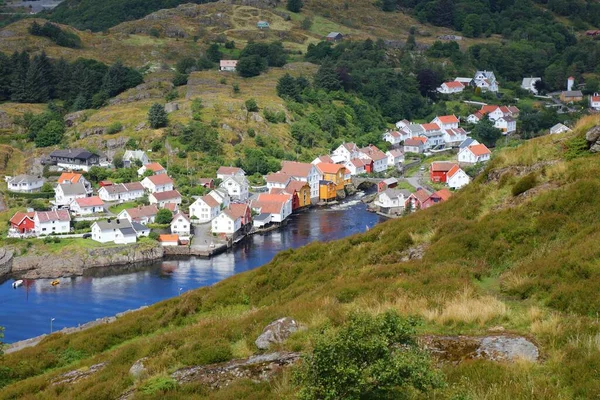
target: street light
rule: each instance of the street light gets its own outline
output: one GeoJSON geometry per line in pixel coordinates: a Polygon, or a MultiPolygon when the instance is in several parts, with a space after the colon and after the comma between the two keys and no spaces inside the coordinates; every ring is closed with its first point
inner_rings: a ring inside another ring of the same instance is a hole
{"type": "Polygon", "coordinates": [[[55,319],[56,318],[51,318],[50,321],[50,334],[54,333],[53,332],[53,322],[55,319]]]}
{"type": "Polygon", "coordinates": [[[179,295],[181,295],[181,291],[184,289],[180,287],[178,290],[179,290],[179,295]]]}

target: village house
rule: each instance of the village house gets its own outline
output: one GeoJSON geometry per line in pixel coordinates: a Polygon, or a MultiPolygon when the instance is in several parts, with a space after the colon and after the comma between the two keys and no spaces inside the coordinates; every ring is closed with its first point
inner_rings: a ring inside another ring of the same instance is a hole
{"type": "Polygon", "coordinates": [[[472,82],[474,86],[480,88],[482,92],[498,92],[499,88],[494,72],[485,70],[483,71],[477,71],[475,74],[472,82]]]}
{"type": "Polygon", "coordinates": [[[309,184],[311,193],[311,201],[317,201],[319,198],[319,187],[320,175],[316,168],[313,164],[290,161],[282,161],[282,167],[279,172],[289,175],[297,180],[306,182],[309,184]]]}
{"type": "Polygon", "coordinates": [[[344,143],[337,147],[332,153],[332,158],[333,160],[335,155],[341,158],[343,164],[351,160],[359,157],[359,149],[355,143],[344,143]]]}
{"type": "Polygon", "coordinates": [[[123,210],[117,215],[117,219],[127,219],[129,222],[134,223],[146,224],[153,223],[158,212],[158,207],[155,205],[149,205],[147,206],[140,206],[123,210]]]}
{"type": "Polygon", "coordinates": [[[516,128],[517,124],[515,119],[509,116],[505,116],[498,119],[494,122],[494,127],[502,131],[503,134],[508,134],[514,132],[516,132],[516,128]]]}
{"type": "Polygon", "coordinates": [[[91,227],[92,239],[98,242],[103,243],[113,242],[116,244],[125,244],[136,243],[138,235],[134,229],[132,223],[125,219],[109,219],[105,220],[95,221],[91,227]]]}
{"type": "Polygon", "coordinates": [[[397,129],[403,129],[407,127],[411,124],[411,122],[405,119],[398,121],[395,125],[397,129]]]}
{"type": "Polygon", "coordinates": [[[14,192],[28,193],[37,192],[41,189],[45,182],[45,178],[39,176],[29,175],[24,174],[22,175],[18,175],[7,180],[7,184],[8,190],[14,192]]]}
{"type": "Polygon", "coordinates": [[[489,161],[491,157],[491,151],[483,144],[476,144],[460,149],[458,156],[458,162],[468,164],[481,163],[489,161]]]}
{"type": "Polygon", "coordinates": [[[407,199],[411,194],[410,192],[404,189],[397,189],[389,188],[379,193],[375,201],[374,200],[374,205],[378,207],[380,212],[387,214],[393,215],[394,214],[399,215],[404,211],[405,207],[405,203],[407,199]]]}
{"type": "Polygon", "coordinates": [[[329,155],[321,155],[317,157],[311,162],[311,164],[316,165],[320,163],[330,163],[334,164],[336,163],[333,158],[329,155]]]}
{"type": "Polygon", "coordinates": [[[212,220],[211,224],[211,228],[212,233],[222,236],[235,237],[242,227],[242,220],[241,216],[236,215],[228,208],[226,208],[221,211],[217,217],[212,220]]]}
{"type": "Polygon", "coordinates": [[[393,177],[392,177],[384,179],[377,184],[377,188],[378,192],[381,192],[389,188],[395,188],[398,184],[398,179],[397,179],[393,177]]]}
{"type": "Polygon", "coordinates": [[[561,123],[559,123],[550,128],[549,133],[550,134],[558,134],[567,132],[571,132],[571,129],[565,125],[561,123]]]}
{"type": "Polygon", "coordinates": [[[228,72],[235,72],[237,66],[238,60],[220,60],[219,66],[219,70],[221,71],[228,72]]]}
{"type": "Polygon", "coordinates": [[[454,165],[451,170],[447,174],[447,178],[446,182],[450,188],[455,189],[459,189],[466,185],[470,183],[470,178],[458,165],[454,165]]]}
{"type": "Polygon", "coordinates": [[[447,147],[457,147],[468,138],[467,133],[463,128],[457,128],[453,129],[448,129],[443,131],[444,133],[443,139],[447,147]]]}
{"type": "Polygon", "coordinates": [[[222,181],[229,177],[245,177],[246,175],[244,170],[240,168],[236,167],[229,167],[221,166],[217,171],[217,178],[222,180],[222,181]]]}
{"type": "Polygon", "coordinates": [[[591,97],[590,95],[590,108],[597,111],[600,111],[600,96],[598,93],[594,93],[591,97]]]}
{"type": "Polygon", "coordinates": [[[372,161],[372,165],[366,167],[367,172],[372,172],[377,173],[386,171],[388,166],[388,162],[386,154],[384,153],[375,146],[370,144],[366,147],[359,149],[359,158],[370,160],[372,161]]]}
{"type": "Polygon", "coordinates": [[[408,153],[413,153],[420,154],[424,152],[425,144],[427,140],[427,138],[423,137],[413,137],[413,138],[405,140],[404,143],[403,149],[405,154],[408,153]]]}
{"type": "Polygon", "coordinates": [[[126,150],[123,156],[123,165],[125,168],[129,168],[135,165],[136,161],[141,162],[142,166],[147,165],[150,161],[147,155],[144,151],[140,150],[126,150]]]}
{"type": "Polygon", "coordinates": [[[351,176],[359,175],[367,173],[366,167],[371,165],[370,160],[355,158],[344,164],[344,165],[349,172],[351,176]]]}
{"type": "Polygon", "coordinates": [[[291,180],[285,188],[284,192],[289,194],[293,196],[292,201],[292,211],[306,207],[311,206],[311,198],[310,187],[307,182],[294,180],[291,180]]]}
{"type": "Polygon", "coordinates": [[[180,205],[182,201],[181,194],[176,190],[170,190],[168,191],[152,193],[148,196],[149,204],[156,204],[158,208],[164,208],[168,204],[173,204],[180,205]]]}
{"type": "Polygon", "coordinates": [[[90,182],[80,173],[68,172],[63,172],[59,177],[57,181],[58,184],[62,184],[79,183],[83,184],[86,189],[89,195],[92,191],[92,186],[90,182]]]}
{"type": "Polygon", "coordinates": [[[198,184],[208,189],[214,189],[214,179],[210,178],[199,178],[198,180],[198,184]]]}
{"type": "Polygon", "coordinates": [[[249,229],[252,225],[252,210],[249,204],[245,203],[231,203],[228,208],[231,214],[235,217],[239,217],[241,220],[241,225],[242,229],[248,228],[249,229]]]}
{"type": "Polygon", "coordinates": [[[343,36],[341,33],[337,32],[331,32],[325,37],[326,41],[331,42],[338,42],[343,40],[343,36]]]}
{"type": "Polygon", "coordinates": [[[70,223],[71,219],[68,210],[58,210],[56,211],[37,211],[34,215],[34,230],[36,235],[39,236],[53,234],[70,233],[70,223]]]}
{"type": "Polygon", "coordinates": [[[454,129],[455,129],[459,128],[460,120],[454,115],[445,115],[443,116],[436,116],[431,122],[432,124],[436,124],[441,130],[454,129]]]}
{"type": "Polygon", "coordinates": [[[280,173],[270,173],[264,177],[268,188],[268,189],[277,188],[284,189],[292,179],[292,177],[286,174],[280,173]]]}
{"type": "Polygon", "coordinates": [[[141,182],[142,185],[148,192],[153,193],[161,192],[170,191],[174,190],[174,183],[172,179],[166,174],[160,174],[158,175],[153,175],[145,177],[141,182]]]}
{"type": "Polygon", "coordinates": [[[473,81],[473,78],[467,77],[457,77],[453,80],[459,82],[466,86],[468,86],[472,85],[473,81]]]}
{"type": "Polygon", "coordinates": [[[323,202],[336,201],[338,193],[336,184],[333,182],[325,180],[321,180],[319,183],[319,200],[323,202]]]}
{"type": "Polygon", "coordinates": [[[453,169],[458,164],[451,162],[441,161],[431,162],[430,169],[430,180],[435,183],[447,183],[447,175],[449,171],[453,169]]]}
{"type": "Polygon", "coordinates": [[[144,176],[147,170],[148,171],[152,171],[152,174],[155,175],[166,174],[167,172],[165,168],[160,164],[157,162],[152,162],[150,163],[144,164],[143,166],[139,168],[137,172],[139,176],[144,176]]]}
{"type": "MultiPolygon", "coordinates": [[[[343,165],[337,164],[325,163],[321,163],[316,165],[318,171],[321,177],[321,181],[325,181],[332,182],[335,186],[335,191],[344,190],[345,186],[350,181],[347,178],[348,171],[343,165]]],[[[324,198],[320,197],[322,200],[324,198]]]]}
{"type": "Polygon", "coordinates": [[[564,103],[574,103],[579,102],[583,100],[583,95],[582,91],[578,90],[571,90],[569,91],[562,91],[560,95],[560,100],[564,103]]]}
{"type": "Polygon", "coordinates": [[[251,206],[253,210],[261,214],[271,214],[270,222],[275,223],[282,223],[288,216],[292,214],[292,196],[286,193],[280,194],[259,194],[256,200],[253,201],[251,206]]]}
{"type": "Polygon", "coordinates": [[[525,77],[527,78],[523,78],[521,86],[521,88],[530,92],[537,95],[538,94],[538,90],[536,86],[537,82],[540,82],[542,79],[539,77],[525,77]]]}
{"type": "Polygon", "coordinates": [[[461,82],[455,81],[448,81],[450,82],[445,82],[439,87],[437,89],[438,92],[444,94],[454,94],[461,93],[464,91],[465,85],[464,86],[461,82]]]}
{"type": "Polygon", "coordinates": [[[84,198],[88,196],[88,192],[85,187],[81,182],[72,184],[68,183],[64,184],[59,184],[55,189],[55,197],[54,204],[57,206],[68,206],[71,202],[77,198],[84,198]]]}
{"type": "Polygon", "coordinates": [[[261,29],[261,30],[265,29],[269,29],[270,27],[270,25],[268,21],[267,21],[262,20],[257,22],[257,28],[261,29]]]}
{"type": "Polygon", "coordinates": [[[182,237],[189,237],[191,230],[191,223],[189,218],[183,213],[179,212],[173,218],[170,224],[170,230],[172,234],[176,234],[182,237]]]}
{"type": "Polygon", "coordinates": [[[516,131],[516,118],[518,118],[520,111],[516,106],[507,106],[485,105],[477,112],[468,116],[467,121],[470,123],[476,124],[480,122],[486,114],[490,120],[494,122],[496,128],[501,129],[506,134],[516,131]],[[498,122],[501,118],[503,121],[498,122]]]}
{"type": "Polygon", "coordinates": [[[74,149],[54,150],[49,156],[51,161],[61,168],[72,170],[82,170],[87,172],[93,166],[100,166],[100,156],[87,150],[80,148],[74,149]]]}
{"type": "Polygon", "coordinates": [[[179,240],[179,236],[176,234],[160,234],[158,240],[161,245],[161,246],[165,247],[174,246],[178,246],[180,241],[179,240]]]}
{"type": "Polygon", "coordinates": [[[461,145],[458,146],[459,150],[459,151],[464,148],[472,145],[476,145],[480,143],[475,139],[469,137],[459,144],[461,145]]]}
{"type": "Polygon", "coordinates": [[[437,191],[429,196],[429,197],[424,203],[424,209],[428,208],[434,205],[445,201],[449,199],[452,195],[452,193],[447,189],[442,189],[438,191],[437,191]]]}
{"type": "Polygon", "coordinates": [[[190,205],[189,210],[190,217],[197,219],[199,223],[205,223],[210,221],[218,216],[220,209],[220,203],[212,196],[207,194],[207,195],[198,198],[190,205]]]}
{"type": "Polygon", "coordinates": [[[230,176],[225,178],[219,186],[222,189],[226,190],[232,200],[237,201],[243,202],[247,200],[249,195],[249,185],[247,180],[245,176],[230,176]]]}
{"type": "Polygon", "coordinates": [[[125,202],[141,198],[145,195],[144,186],[139,182],[129,182],[131,183],[111,185],[101,187],[98,191],[98,195],[103,201],[107,201],[112,202],[112,201],[125,202]]]}
{"type": "Polygon", "coordinates": [[[423,188],[419,188],[407,198],[405,202],[405,206],[410,212],[414,212],[418,210],[427,208],[427,201],[432,194],[423,188]]]}
{"type": "Polygon", "coordinates": [[[399,149],[394,149],[387,151],[386,154],[388,161],[388,166],[400,169],[405,158],[404,157],[404,153],[399,149]]]}
{"type": "Polygon", "coordinates": [[[228,207],[231,202],[231,199],[229,195],[225,190],[219,188],[212,190],[208,195],[212,197],[218,202],[221,207],[228,207]]]}
{"type": "Polygon", "coordinates": [[[393,131],[386,131],[383,136],[383,140],[387,141],[388,142],[393,146],[397,146],[405,140],[411,137],[412,137],[410,133],[410,132],[400,129],[401,130],[393,131]]]}
{"type": "Polygon", "coordinates": [[[34,222],[35,212],[29,212],[25,213],[21,212],[16,212],[10,220],[10,230],[18,234],[29,234],[35,232],[35,224],[34,222]]]}
{"type": "Polygon", "coordinates": [[[94,197],[77,198],[72,201],[69,206],[70,211],[76,215],[87,215],[97,213],[101,213],[105,212],[104,203],[101,198],[97,196],[92,196],[94,197]]]}
{"type": "Polygon", "coordinates": [[[433,123],[427,124],[422,124],[422,126],[425,131],[424,136],[428,139],[425,143],[425,150],[438,147],[438,146],[442,146],[445,144],[444,139],[444,134],[441,129],[437,124],[433,123]]]}

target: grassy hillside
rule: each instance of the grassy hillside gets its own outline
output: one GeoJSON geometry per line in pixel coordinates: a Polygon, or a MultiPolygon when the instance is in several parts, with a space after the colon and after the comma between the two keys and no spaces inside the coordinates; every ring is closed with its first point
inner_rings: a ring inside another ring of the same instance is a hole
{"type": "Polygon", "coordinates": [[[267,323],[282,316],[292,316],[308,327],[280,346],[284,349],[310,351],[314,336],[326,326],[343,326],[353,309],[378,314],[390,309],[421,318],[420,333],[481,334],[498,329],[527,336],[540,346],[542,361],[538,364],[524,362],[509,364],[475,361],[441,367],[449,385],[435,393],[435,398],[504,399],[553,399],[594,398],[600,396],[600,382],[597,378],[600,328],[596,314],[599,305],[600,274],[597,243],[600,224],[595,201],[600,190],[600,156],[588,154],[582,138],[587,128],[600,122],[598,116],[581,120],[574,133],[540,138],[500,152],[476,181],[443,204],[402,219],[386,222],[362,234],[332,243],[315,243],[301,249],[284,251],[265,267],[230,278],[210,288],[203,288],[124,317],[115,323],[70,336],[57,334],[45,339],[39,346],[4,357],[2,398],[115,398],[130,388],[137,388],[136,398],[291,398],[297,389],[286,373],[267,385],[241,381],[217,392],[192,384],[161,392],[147,389],[149,383],[179,368],[244,357],[255,352],[253,341],[267,323]],[[49,380],[61,373],[100,362],[110,363],[93,378],[71,385],[50,386],[49,380]],[[135,386],[127,371],[135,360],[147,356],[150,379],[135,386]],[[425,250],[423,258],[406,261],[406,251],[418,247],[425,250]]]}

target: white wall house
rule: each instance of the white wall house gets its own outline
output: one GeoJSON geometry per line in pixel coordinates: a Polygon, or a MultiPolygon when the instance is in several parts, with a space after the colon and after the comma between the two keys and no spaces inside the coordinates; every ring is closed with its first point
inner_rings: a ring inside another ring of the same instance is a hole
{"type": "Polygon", "coordinates": [[[595,110],[600,110],[600,96],[598,93],[594,93],[594,95],[590,96],[590,108],[594,109],[595,110]]]}
{"type": "Polygon", "coordinates": [[[285,195],[266,195],[270,197],[263,197],[259,196],[259,199],[252,202],[252,209],[260,214],[271,214],[271,222],[280,223],[282,222],[292,214],[292,196],[282,197],[285,195]],[[282,196],[279,200],[269,196],[282,196]]]}
{"type": "Polygon", "coordinates": [[[345,163],[355,158],[359,158],[359,149],[355,143],[344,143],[341,145],[332,152],[332,159],[334,155],[335,156],[339,157],[342,162],[345,163]]]}
{"type": "Polygon", "coordinates": [[[231,199],[229,195],[226,190],[218,188],[216,189],[211,191],[208,195],[214,198],[219,204],[222,208],[227,207],[228,207],[231,202],[231,199]]]}
{"type": "Polygon", "coordinates": [[[125,219],[112,219],[104,221],[96,221],[91,225],[92,239],[98,242],[103,243],[113,242],[117,244],[124,244],[135,243],[137,240],[137,235],[131,223],[125,219]]]}
{"type": "Polygon", "coordinates": [[[238,60],[220,60],[220,65],[219,67],[220,71],[229,72],[235,72],[237,66],[238,60]]]}
{"type": "Polygon", "coordinates": [[[177,213],[173,218],[170,225],[170,229],[172,234],[176,234],[182,237],[189,237],[191,230],[191,224],[189,218],[185,214],[181,213],[177,213]]]}
{"type": "Polygon", "coordinates": [[[571,129],[565,125],[561,123],[559,123],[550,128],[549,133],[552,134],[558,134],[571,131],[571,129]]]}
{"type": "Polygon", "coordinates": [[[286,174],[280,173],[269,173],[265,178],[266,183],[269,190],[273,188],[280,189],[284,189],[289,183],[292,179],[292,177],[286,174]]]}
{"type": "Polygon", "coordinates": [[[58,234],[61,233],[70,233],[70,223],[71,219],[68,210],[58,210],[56,211],[37,211],[34,215],[34,231],[37,236],[48,235],[52,233],[58,234]]]}
{"type": "Polygon", "coordinates": [[[493,92],[498,92],[499,88],[494,72],[485,70],[483,71],[477,71],[473,79],[475,86],[480,88],[484,92],[488,91],[493,92]]]}
{"type": "Polygon", "coordinates": [[[516,132],[516,126],[517,124],[515,119],[511,117],[507,116],[504,116],[497,119],[494,124],[495,127],[503,132],[503,134],[508,134],[514,132],[516,132]]]}
{"type": "Polygon", "coordinates": [[[410,138],[412,139],[407,139],[404,143],[404,148],[403,146],[404,153],[414,153],[419,154],[423,152],[424,150],[426,138],[410,138]]]}
{"type": "Polygon", "coordinates": [[[240,168],[236,167],[227,167],[223,166],[218,169],[217,173],[217,177],[218,179],[225,180],[226,178],[235,176],[236,177],[245,177],[246,175],[244,170],[240,168]]]}
{"type": "Polygon", "coordinates": [[[125,168],[128,168],[134,165],[136,161],[140,161],[142,164],[142,166],[147,164],[150,162],[148,157],[144,151],[140,150],[126,150],[123,156],[123,163],[125,168]]]}
{"type": "Polygon", "coordinates": [[[359,158],[373,161],[373,172],[377,173],[380,172],[384,172],[388,166],[388,162],[386,154],[373,145],[368,146],[360,149],[359,154],[359,158]]]}
{"type": "Polygon", "coordinates": [[[454,129],[455,129],[459,128],[460,120],[454,115],[446,115],[442,116],[437,116],[430,122],[439,126],[441,130],[454,129]]]}
{"type": "Polygon", "coordinates": [[[409,193],[407,197],[404,192],[400,190],[394,189],[387,189],[379,193],[374,203],[377,206],[388,209],[393,208],[404,208],[405,203],[407,198],[410,194],[409,193]]]}
{"type": "Polygon", "coordinates": [[[534,94],[538,94],[538,91],[536,87],[536,83],[542,80],[540,77],[526,77],[528,78],[523,78],[521,86],[521,88],[530,92],[534,94]]]}
{"type": "Polygon", "coordinates": [[[473,145],[460,149],[458,156],[458,161],[461,163],[467,163],[472,164],[482,162],[486,162],[490,160],[491,156],[491,151],[483,144],[476,144],[478,145],[473,145]]]}
{"type": "Polygon", "coordinates": [[[154,193],[168,191],[172,191],[174,188],[174,183],[172,179],[166,174],[159,174],[146,177],[141,181],[142,186],[151,193],[154,193]]]}
{"type": "Polygon", "coordinates": [[[447,174],[447,183],[450,188],[457,189],[461,188],[469,183],[471,179],[460,167],[454,166],[447,174]]]}
{"type": "Polygon", "coordinates": [[[440,93],[445,94],[455,94],[463,92],[463,91],[465,87],[461,82],[455,81],[448,81],[450,82],[445,82],[436,90],[440,93]]]}
{"type": "Polygon", "coordinates": [[[468,138],[467,133],[463,128],[456,128],[454,129],[447,129],[443,131],[444,135],[443,139],[447,147],[457,147],[468,138]]]}
{"type": "Polygon", "coordinates": [[[141,206],[128,209],[122,211],[118,214],[117,219],[126,219],[130,222],[135,222],[144,224],[153,223],[158,212],[158,207],[155,205],[150,205],[146,206],[141,206]]]}
{"type": "Polygon", "coordinates": [[[145,195],[144,186],[139,182],[131,182],[124,184],[118,184],[106,186],[101,187],[98,191],[98,196],[104,201],[114,201],[125,202],[141,198],[145,195]]]}
{"type": "Polygon", "coordinates": [[[173,204],[180,205],[182,201],[181,194],[176,190],[170,190],[170,191],[151,193],[148,197],[149,203],[157,205],[158,208],[164,208],[166,204],[173,204]]]}
{"type": "Polygon", "coordinates": [[[144,164],[143,166],[139,168],[137,172],[139,176],[143,176],[149,169],[150,172],[151,170],[154,175],[165,174],[167,173],[166,169],[160,164],[157,162],[152,162],[150,163],[144,164]]]}
{"type": "Polygon", "coordinates": [[[395,167],[399,167],[404,161],[404,153],[399,149],[393,149],[386,152],[387,157],[388,161],[388,166],[395,167]]]}
{"type": "Polygon", "coordinates": [[[39,191],[45,182],[45,178],[39,176],[27,175],[18,175],[7,180],[8,191],[18,192],[22,192],[26,193],[35,192],[39,191]]]}
{"type": "Polygon", "coordinates": [[[54,204],[58,206],[68,206],[74,199],[79,198],[83,198],[87,197],[87,191],[84,185],[80,182],[76,183],[72,183],[64,184],[57,185],[55,189],[55,199],[54,204]]]}
{"type": "Polygon", "coordinates": [[[354,159],[353,159],[348,162],[344,164],[345,168],[349,171],[350,175],[353,176],[363,174],[367,172],[366,169],[366,165],[370,165],[370,160],[366,160],[358,158],[354,159]]]}
{"type": "Polygon", "coordinates": [[[205,223],[210,221],[218,216],[220,209],[220,204],[214,197],[209,195],[205,195],[197,199],[190,205],[189,210],[190,217],[194,217],[201,223],[205,223]]]}
{"type": "Polygon", "coordinates": [[[218,186],[222,189],[226,190],[232,200],[242,201],[242,202],[247,200],[249,195],[249,185],[245,177],[246,176],[230,176],[223,180],[223,182],[218,186]]]}
{"type": "Polygon", "coordinates": [[[70,204],[69,208],[71,212],[77,215],[87,215],[97,213],[101,213],[105,211],[104,204],[101,198],[97,196],[92,197],[78,198],[73,200],[70,204]]]}
{"type": "Polygon", "coordinates": [[[308,163],[304,163],[289,161],[282,161],[282,167],[280,172],[291,176],[297,180],[303,181],[308,183],[310,187],[311,199],[319,199],[319,185],[320,175],[315,165],[308,163]]]}
{"type": "Polygon", "coordinates": [[[235,217],[231,215],[229,209],[225,209],[221,211],[217,217],[213,219],[211,225],[213,233],[218,234],[233,235],[239,230],[240,230],[242,225],[240,217],[235,217]]]}

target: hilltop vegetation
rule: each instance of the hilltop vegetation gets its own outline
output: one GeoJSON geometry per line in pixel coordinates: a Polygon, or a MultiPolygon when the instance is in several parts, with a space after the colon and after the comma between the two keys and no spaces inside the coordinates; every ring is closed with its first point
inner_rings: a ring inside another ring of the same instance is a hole
{"type": "MultiPolygon", "coordinates": [[[[231,278],[212,286],[193,291],[85,332],[68,335],[57,334],[43,340],[40,345],[3,357],[1,397],[8,398],[35,396],[46,398],[116,398],[131,387],[137,398],[293,398],[297,391],[320,383],[291,380],[288,373],[279,374],[273,383],[236,382],[216,392],[198,384],[176,385],[167,375],[181,367],[207,364],[247,356],[255,352],[253,341],[266,324],[279,317],[290,316],[307,326],[278,348],[311,353],[314,346],[326,360],[330,344],[349,351],[348,342],[329,340],[357,335],[355,311],[375,315],[391,312],[420,319],[417,334],[485,334],[490,329],[525,335],[539,344],[543,359],[539,362],[497,363],[483,360],[444,365],[438,370],[446,383],[430,393],[441,399],[530,399],[533,392],[540,399],[594,398],[600,395],[600,383],[593,377],[600,361],[597,340],[600,330],[596,316],[600,286],[597,242],[600,225],[595,200],[600,189],[596,174],[600,172],[600,158],[581,145],[585,131],[600,121],[595,117],[582,120],[575,132],[539,138],[498,153],[480,177],[445,203],[398,220],[387,221],[365,233],[332,243],[314,243],[301,249],[284,251],[264,267],[231,278]],[[77,383],[52,386],[49,382],[59,374],[105,361],[109,365],[91,378],[77,383]],[[147,357],[147,378],[136,384],[126,371],[140,357],[147,357]],[[418,247],[424,251],[423,259],[406,259],[407,250],[418,247]],[[530,175],[536,178],[524,187],[520,182],[530,175]]],[[[375,334],[378,322],[366,322],[373,334],[382,335],[394,332],[391,328],[375,334]]],[[[426,398],[417,391],[405,391],[407,398],[426,398]]]]}

